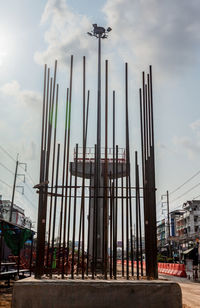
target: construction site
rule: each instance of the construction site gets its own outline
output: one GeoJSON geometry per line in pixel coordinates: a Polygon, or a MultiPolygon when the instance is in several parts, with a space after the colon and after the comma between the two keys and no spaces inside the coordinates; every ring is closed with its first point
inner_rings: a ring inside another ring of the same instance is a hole
{"type": "Polygon", "coordinates": [[[88,40],[95,40],[96,66],[91,69],[89,57],[71,52],[66,67],[55,57],[53,65],[48,63],[43,66],[42,94],[40,107],[40,139],[37,144],[41,151],[37,157],[37,172],[39,176],[32,188],[37,199],[37,221],[25,215],[25,210],[17,204],[15,193],[19,176],[25,177],[26,166],[17,155],[11,201],[0,199],[0,308],[31,308],[56,307],[83,308],[106,307],[193,308],[198,307],[199,300],[198,251],[198,229],[195,224],[197,207],[193,206],[194,213],[195,245],[184,250],[178,241],[178,236],[171,236],[170,216],[177,222],[177,233],[185,234],[180,222],[186,218],[177,211],[169,212],[169,193],[163,196],[167,198],[167,219],[158,220],[158,204],[156,200],[157,184],[156,129],[160,129],[154,122],[154,100],[157,88],[154,82],[154,66],[148,65],[145,71],[140,71],[137,77],[140,81],[140,88],[134,89],[129,73],[131,64],[125,61],[120,64],[122,68],[121,83],[117,83],[113,88],[111,62],[104,50],[104,45],[112,35],[113,28],[99,26],[96,22],[86,34],[88,40]],[[94,79],[91,70],[96,77],[97,85],[93,88],[88,88],[89,80],[94,79]],[[21,163],[24,169],[23,174],[18,173],[18,167],[21,163]],[[186,263],[191,266],[191,272],[188,276],[186,263]],[[180,261],[182,248],[184,257],[180,261]],[[173,215],[179,215],[176,221],[173,215]],[[67,81],[63,79],[65,73],[67,81]]]}

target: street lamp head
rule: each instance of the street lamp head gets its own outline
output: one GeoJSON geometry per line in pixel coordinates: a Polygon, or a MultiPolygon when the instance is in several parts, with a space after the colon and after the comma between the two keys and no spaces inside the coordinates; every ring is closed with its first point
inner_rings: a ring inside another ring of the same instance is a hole
{"type": "Polygon", "coordinates": [[[91,32],[86,32],[89,34],[87,35],[98,37],[96,38],[100,38],[104,39],[107,38],[107,33],[111,31],[112,30],[109,26],[106,31],[104,27],[101,27],[96,24],[93,24],[93,28],[91,32]]]}

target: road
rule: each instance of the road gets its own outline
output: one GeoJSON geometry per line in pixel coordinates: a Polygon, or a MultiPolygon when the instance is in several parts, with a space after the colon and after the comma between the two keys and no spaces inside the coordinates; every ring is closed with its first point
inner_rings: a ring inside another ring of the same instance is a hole
{"type": "Polygon", "coordinates": [[[200,308],[200,283],[195,283],[191,281],[186,278],[181,278],[172,276],[164,275],[159,275],[159,278],[177,282],[180,286],[182,291],[183,307],[184,308],[200,308]]]}

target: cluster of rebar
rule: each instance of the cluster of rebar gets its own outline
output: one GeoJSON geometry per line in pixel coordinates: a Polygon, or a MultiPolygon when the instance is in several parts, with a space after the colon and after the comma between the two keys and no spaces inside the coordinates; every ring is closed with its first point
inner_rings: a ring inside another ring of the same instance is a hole
{"type": "Polygon", "coordinates": [[[125,64],[125,133],[126,147],[122,151],[116,143],[115,128],[116,124],[115,111],[115,91],[113,91],[113,114],[112,118],[113,130],[113,139],[111,151],[108,147],[108,124],[109,120],[108,113],[108,60],[105,61],[105,142],[104,155],[99,154],[98,147],[94,144],[94,157],[89,157],[87,150],[87,135],[88,129],[90,92],[88,91],[86,96],[86,60],[83,56],[83,111],[82,150],[76,143],[74,161],[70,161],[70,148],[73,65],[73,56],[71,56],[70,75],[70,83],[67,89],[66,98],[65,129],[64,134],[62,164],[60,160],[60,145],[56,141],[59,87],[56,83],[57,61],[55,62],[54,77],[50,78],[50,70],[45,64],[44,77],[44,86],[41,149],[40,170],[40,182],[37,186],[39,195],[37,247],[36,270],[35,274],[36,278],[40,278],[45,274],[49,275],[60,274],[62,278],[88,277],[93,279],[98,276],[104,279],[122,277],[128,279],[132,276],[138,278],[143,275],[146,267],[146,277],[157,278],[157,270],[155,186],[153,111],[152,76],[151,67],[145,84],[145,76],[143,72],[143,87],[140,91],[140,106],[143,185],[140,185],[140,176],[137,151],[135,154],[135,186],[131,187],[131,169],[129,135],[128,84],[128,63],[125,64]],[[142,218],[141,199],[144,206],[144,227],[142,218]],[[145,235],[145,250],[142,244],[143,228],[145,235]],[[121,257],[118,256],[119,239],[121,248],[121,257]],[[62,180],[59,184],[59,173],[60,169],[62,180]],[[136,226],[135,234],[133,234],[134,222],[136,226]],[[76,250],[76,238],[78,238],[78,245],[76,250]],[[77,194],[81,188],[81,195],[77,194]],[[146,259],[142,258],[145,252],[146,259]],[[58,244],[54,241],[58,238],[58,244]]]}

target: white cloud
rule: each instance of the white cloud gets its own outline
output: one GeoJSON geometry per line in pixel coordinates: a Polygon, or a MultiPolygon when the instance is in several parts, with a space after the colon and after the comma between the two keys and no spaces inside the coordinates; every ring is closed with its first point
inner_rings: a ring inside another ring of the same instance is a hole
{"type": "Polygon", "coordinates": [[[193,131],[198,132],[200,131],[200,119],[197,120],[193,122],[189,125],[190,127],[190,129],[191,127],[193,131]]]}
{"type": "Polygon", "coordinates": [[[40,93],[28,90],[22,90],[19,83],[18,82],[14,80],[13,82],[7,83],[2,86],[1,85],[0,92],[4,95],[13,97],[18,103],[26,105],[28,107],[33,107],[33,108],[37,107],[41,105],[41,99],[42,101],[41,95],[40,93]]]}
{"type": "Polygon", "coordinates": [[[43,51],[37,51],[35,54],[35,58],[36,62],[40,64],[47,63],[53,63],[54,59],[58,59],[58,62],[62,64],[66,64],[68,56],[72,54],[77,55],[81,50],[81,54],[88,55],[91,49],[90,42],[86,34],[89,29],[90,31],[91,23],[86,16],[80,15],[75,13],[69,9],[65,0],[48,0],[43,13],[41,20],[42,24],[50,22],[50,25],[48,29],[45,33],[45,40],[47,44],[47,49],[43,51]]]}
{"type": "Polygon", "coordinates": [[[190,159],[193,159],[199,156],[200,150],[200,143],[198,142],[193,139],[189,138],[185,136],[181,137],[174,137],[173,141],[174,145],[178,147],[180,146],[182,151],[183,150],[186,151],[187,154],[190,159]]]}
{"type": "MultiPolygon", "coordinates": [[[[107,22],[107,25],[112,27],[111,38],[106,48],[106,54],[117,53],[124,61],[128,61],[135,69],[144,69],[149,64],[155,65],[158,71],[168,73],[166,72],[180,73],[185,69],[194,65],[199,61],[200,35],[199,32],[200,22],[199,18],[200,10],[199,0],[170,0],[166,1],[154,0],[108,0],[102,10],[107,22]]],[[[47,49],[35,52],[35,58],[36,62],[41,64],[48,63],[52,64],[55,59],[58,59],[59,63],[66,64],[69,54],[80,55],[92,56],[96,44],[92,44],[92,40],[87,37],[86,33],[90,30],[92,22],[86,15],[81,15],[73,11],[68,5],[66,0],[48,0],[41,19],[41,24],[47,25],[47,30],[44,38],[47,44],[47,49]]]]}
{"type": "Polygon", "coordinates": [[[112,39],[116,42],[116,47],[121,55],[125,52],[129,51],[129,59],[140,65],[144,62],[144,65],[150,64],[154,64],[161,69],[177,72],[199,61],[199,57],[200,37],[199,33],[200,21],[199,17],[200,11],[199,0],[170,0],[166,1],[154,0],[108,0],[103,10],[106,16],[108,24],[113,28],[112,39]]]}

